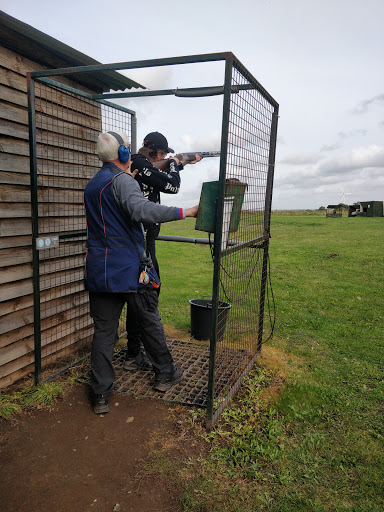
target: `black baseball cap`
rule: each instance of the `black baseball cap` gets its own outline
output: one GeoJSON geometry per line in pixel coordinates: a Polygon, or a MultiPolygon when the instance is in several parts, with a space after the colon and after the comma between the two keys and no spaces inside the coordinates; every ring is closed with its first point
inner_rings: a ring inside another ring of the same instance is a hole
{"type": "Polygon", "coordinates": [[[158,132],[150,132],[144,139],[143,146],[151,149],[167,151],[167,153],[174,153],[174,150],[172,148],[168,147],[168,142],[165,136],[158,132]]]}

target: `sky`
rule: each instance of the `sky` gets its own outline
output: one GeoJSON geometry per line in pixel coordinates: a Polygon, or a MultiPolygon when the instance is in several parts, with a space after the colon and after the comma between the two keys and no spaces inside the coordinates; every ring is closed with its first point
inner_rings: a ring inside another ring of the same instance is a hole
{"type": "MultiPolygon", "coordinates": [[[[359,201],[384,200],[384,0],[196,0],[188,2],[172,0],[147,0],[143,2],[115,0],[111,3],[94,0],[67,0],[61,3],[44,0],[0,0],[1,10],[103,63],[108,63],[231,51],[280,105],[272,209],[314,209],[343,201],[349,204],[359,201]]],[[[170,144],[177,152],[219,150],[222,108],[222,97],[183,100],[167,97],[125,100],[121,103],[137,112],[139,142],[150,131],[160,131],[166,135],[170,144]]],[[[222,63],[194,66],[158,68],[123,73],[152,89],[222,85],[224,80],[224,69],[222,63]]],[[[202,182],[217,179],[219,162],[213,158],[183,169],[181,191],[177,197],[163,197],[162,203],[190,207],[198,202],[202,182]]]]}

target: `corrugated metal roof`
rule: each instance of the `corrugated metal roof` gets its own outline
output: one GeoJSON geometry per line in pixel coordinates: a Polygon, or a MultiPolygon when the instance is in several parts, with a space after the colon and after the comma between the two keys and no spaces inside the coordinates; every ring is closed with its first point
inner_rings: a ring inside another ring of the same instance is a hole
{"type": "MultiPolygon", "coordinates": [[[[0,10],[0,44],[12,50],[25,57],[38,63],[48,69],[79,66],[97,64],[101,63],[48,35],[34,28],[27,24],[16,19],[0,10]]],[[[99,93],[111,90],[118,91],[134,88],[145,88],[144,86],[130,79],[115,71],[102,71],[104,72],[86,73],[71,75],[71,79],[99,93]]]]}

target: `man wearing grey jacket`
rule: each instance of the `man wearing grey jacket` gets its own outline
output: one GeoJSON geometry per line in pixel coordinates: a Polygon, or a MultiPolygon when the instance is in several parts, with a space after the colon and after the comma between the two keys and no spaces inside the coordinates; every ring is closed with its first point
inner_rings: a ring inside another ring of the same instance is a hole
{"type": "Polygon", "coordinates": [[[157,223],[179,220],[197,215],[198,206],[187,209],[165,206],[153,203],[144,198],[138,184],[134,179],[135,171],[130,171],[131,162],[127,135],[123,132],[117,131],[100,134],[97,143],[97,153],[103,165],[99,171],[88,183],[84,192],[88,245],[85,266],[85,287],[89,291],[90,303],[90,313],[94,322],[94,332],[91,355],[91,383],[94,411],[98,414],[109,412],[108,399],[112,391],[115,374],[112,363],[114,345],[118,338],[117,331],[121,312],[125,303],[141,324],[143,336],[142,340],[155,374],[154,389],[163,392],[182,380],[184,371],[175,365],[166,343],[165,335],[158,309],[158,296],[155,289],[151,284],[151,279],[142,279],[139,284],[140,268],[144,261],[144,240],[142,222],[157,223]]]}

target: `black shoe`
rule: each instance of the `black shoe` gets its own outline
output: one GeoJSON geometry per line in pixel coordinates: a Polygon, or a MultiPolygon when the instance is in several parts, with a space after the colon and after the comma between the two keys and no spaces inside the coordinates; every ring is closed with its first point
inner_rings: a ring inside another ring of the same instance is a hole
{"type": "Polygon", "coordinates": [[[123,368],[127,370],[143,370],[145,371],[152,370],[153,367],[145,353],[141,352],[135,357],[131,357],[129,358],[127,357],[123,365],[123,368]]]}
{"type": "Polygon", "coordinates": [[[175,370],[171,376],[167,378],[156,377],[155,379],[155,383],[153,389],[157,390],[158,391],[165,392],[170,389],[170,388],[183,380],[183,375],[184,377],[183,371],[181,368],[176,366],[175,370]]]}
{"type": "Polygon", "coordinates": [[[109,398],[103,395],[94,395],[93,404],[93,409],[96,414],[104,414],[109,412],[108,399],[109,398]]]}

